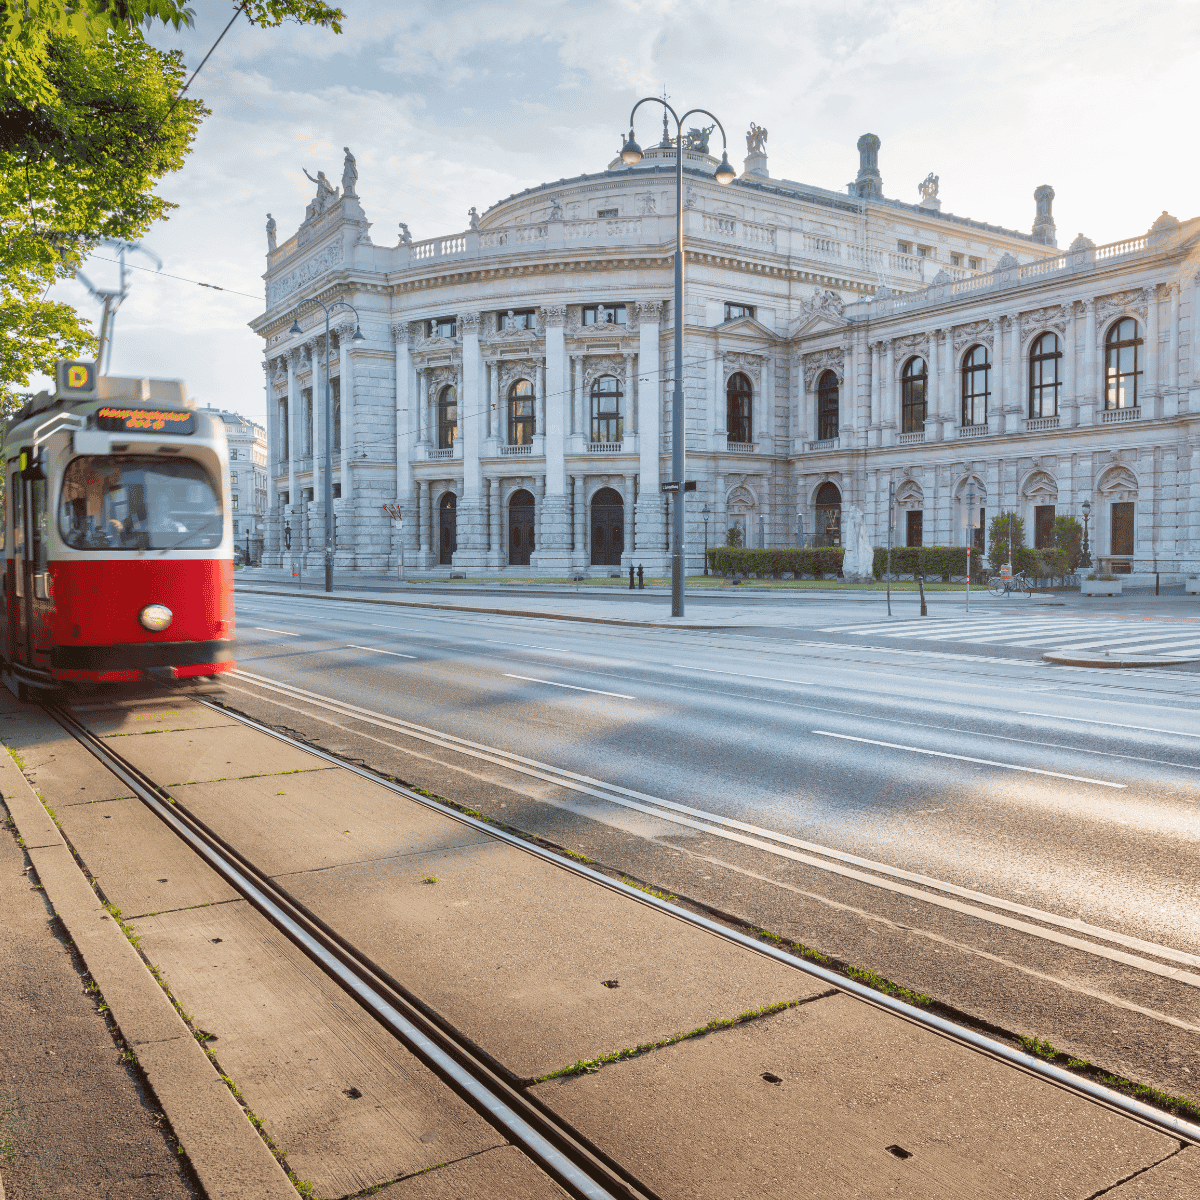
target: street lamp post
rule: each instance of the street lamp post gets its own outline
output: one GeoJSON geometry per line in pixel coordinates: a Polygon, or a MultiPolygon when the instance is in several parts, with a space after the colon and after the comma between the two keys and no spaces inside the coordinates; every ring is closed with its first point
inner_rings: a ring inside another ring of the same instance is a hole
{"type": "Polygon", "coordinates": [[[1084,529],[1082,551],[1079,566],[1089,568],[1093,565],[1091,560],[1089,542],[1089,521],[1091,502],[1086,498],[1081,505],[1084,518],[1084,529]]]}
{"type": "Polygon", "coordinates": [[[707,538],[708,532],[708,525],[711,512],[706,503],[702,510],[702,514],[704,522],[704,565],[703,572],[705,576],[709,576],[709,565],[707,556],[708,544],[707,538]]]}
{"type": "Polygon", "coordinates": [[[319,305],[325,312],[325,397],[324,412],[325,450],[324,506],[325,510],[325,592],[332,592],[334,541],[334,531],[332,503],[332,420],[329,363],[330,339],[330,313],[339,306],[348,308],[354,313],[356,320],[352,341],[365,341],[360,328],[360,318],[355,307],[347,301],[339,299],[328,306],[314,297],[301,302],[295,307],[293,324],[288,332],[292,337],[304,334],[297,320],[301,304],[310,303],[319,305]]]}
{"type": "Polygon", "coordinates": [[[646,102],[660,103],[671,115],[677,123],[676,154],[676,244],[674,260],[674,384],[672,402],[672,474],[676,497],[672,526],[672,617],[684,616],[684,439],[683,350],[684,294],[682,157],[683,151],[683,121],[693,114],[702,114],[711,117],[721,131],[723,142],[723,157],[714,174],[716,181],[723,185],[731,183],[737,174],[727,158],[727,139],[721,122],[706,109],[691,109],[680,117],[666,101],[657,97],[646,97],[636,103],[631,111],[629,136],[621,151],[622,161],[631,166],[639,162],[644,154],[634,138],[634,118],[638,108],[646,102]]]}

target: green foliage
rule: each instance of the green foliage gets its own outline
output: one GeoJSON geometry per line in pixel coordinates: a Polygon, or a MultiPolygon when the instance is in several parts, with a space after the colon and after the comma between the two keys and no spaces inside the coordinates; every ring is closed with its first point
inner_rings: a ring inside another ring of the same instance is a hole
{"type": "Polygon", "coordinates": [[[1072,573],[1076,571],[1082,554],[1082,526],[1073,516],[1056,516],[1052,529],[1052,536],[1055,549],[1064,553],[1067,561],[1067,572],[1072,573]]]}
{"type": "Polygon", "coordinates": [[[1021,558],[1017,551],[1025,547],[1024,520],[1015,513],[1002,512],[993,517],[990,525],[988,543],[988,562],[994,571],[998,571],[1001,565],[1009,560],[1009,520],[1011,516],[1013,565],[1014,570],[1022,570],[1021,558]]]}
{"type": "Polygon", "coordinates": [[[743,545],[743,535],[741,527],[737,525],[732,525],[726,530],[725,541],[725,546],[732,548],[741,548],[743,545]]]}
{"type": "MultiPolygon", "coordinates": [[[[948,582],[951,577],[960,577],[965,575],[967,563],[966,547],[940,546],[924,546],[920,547],[892,547],[892,577],[903,575],[919,576],[925,579],[934,576],[948,582]]],[[[875,548],[873,559],[873,572],[877,580],[884,578],[887,568],[887,548],[875,548]]],[[[973,578],[978,577],[981,569],[981,558],[978,549],[971,548],[971,569],[973,578]]]]}
{"type": "Polygon", "coordinates": [[[828,575],[836,576],[840,573],[845,550],[838,547],[828,547],[804,549],[749,549],[728,546],[709,549],[710,569],[724,575],[736,574],[776,578],[790,575],[794,578],[809,577],[820,579],[828,575]]]}
{"type": "MultiPolygon", "coordinates": [[[[0,289],[0,413],[16,407],[16,391],[36,372],[50,373],[55,359],[95,352],[95,334],[70,305],[44,299],[54,281],[71,276],[81,260],[105,238],[136,240],[175,206],[153,193],[158,180],[182,166],[206,109],[200,100],[181,99],[186,69],[180,52],[162,53],[146,44],[140,27],[158,21],[177,27],[191,24],[192,10],[177,0],[0,0],[0,289]]],[[[249,0],[244,8],[251,23],[269,27],[288,19],[340,29],[341,12],[317,0],[249,0]]]]}

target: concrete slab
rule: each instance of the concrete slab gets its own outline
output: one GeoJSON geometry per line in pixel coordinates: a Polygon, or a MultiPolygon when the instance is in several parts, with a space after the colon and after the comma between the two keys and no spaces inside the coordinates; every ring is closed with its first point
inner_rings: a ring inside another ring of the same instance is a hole
{"type": "Polygon", "coordinates": [[[811,1196],[824,1200],[885,1196],[901,1200],[1084,1200],[1167,1158],[1178,1149],[1178,1141],[841,994],[580,1076],[537,1086],[538,1096],[663,1197],[687,1200],[811,1196]]]}
{"type": "Polygon", "coordinates": [[[1106,1193],[1109,1200],[1184,1200],[1189,1197],[1200,1197],[1200,1147],[1188,1146],[1173,1156],[1106,1193]]]}
{"type": "Polygon", "coordinates": [[[1110,654],[1049,652],[1043,654],[1043,660],[1059,665],[1099,668],[1147,668],[1186,664],[1200,661],[1200,657],[1184,655],[1138,655],[1135,651],[1118,649],[1110,654]]]}
{"type": "Polygon", "coordinates": [[[818,995],[826,988],[810,977],[732,944],[506,845],[493,843],[289,876],[287,889],[334,927],[349,932],[356,945],[520,1077],[534,1078],[576,1061],[666,1036],[770,1003],[818,995]]]}
{"type": "Polygon", "coordinates": [[[133,703],[116,703],[102,707],[94,704],[72,705],[71,712],[93,732],[105,737],[138,734],[159,733],[184,729],[211,728],[237,724],[228,714],[209,708],[190,699],[170,697],[161,701],[133,703]]]}
{"type": "Polygon", "coordinates": [[[188,808],[267,873],[275,876],[374,859],[400,858],[481,843],[494,844],[493,838],[439,815],[348,771],[330,770],[283,777],[278,776],[192,785],[179,794],[188,808]]]}
{"type": "Polygon", "coordinates": [[[561,1200],[568,1195],[514,1146],[504,1146],[471,1158],[449,1163],[433,1171],[410,1177],[380,1189],[376,1194],[379,1200],[480,1200],[484,1198],[519,1198],[523,1200],[561,1200]]]}
{"type": "Polygon", "coordinates": [[[235,1080],[246,1103],[260,1118],[298,1176],[313,1182],[318,1196],[341,1196],[504,1144],[504,1140],[384,1031],[250,906],[242,902],[143,918],[135,922],[146,956],[164,972],[176,996],[201,1028],[217,1036],[209,1044],[225,1073],[235,1080]]]}
{"type": "Polygon", "coordinates": [[[120,739],[119,748],[121,755],[164,787],[258,774],[267,775],[291,771],[331,769],[326,761],[238,723],[232,727],[219,727],[120,739]]]}
{"type": "Polygon", "coordinates": [[[117,906],[126,918],[146,913],[237,899],[238,895],[138,799],[123,799],[105,803],[70,805],[57,812],[65,833],[109,901],[117,906]]]}

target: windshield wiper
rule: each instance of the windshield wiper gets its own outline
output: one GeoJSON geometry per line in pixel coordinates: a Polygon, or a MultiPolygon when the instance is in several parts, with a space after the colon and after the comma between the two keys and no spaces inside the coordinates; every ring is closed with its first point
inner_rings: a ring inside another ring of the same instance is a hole
{"type": "Polygon", "coordinates": [[[223,522],[223,513],[214,516],[197,530],[185,532],[183,536],[167,546],[160,549],[158,553],[164,553],[181,545],[185,542],[204,533],[215,525],[223,522]]]}

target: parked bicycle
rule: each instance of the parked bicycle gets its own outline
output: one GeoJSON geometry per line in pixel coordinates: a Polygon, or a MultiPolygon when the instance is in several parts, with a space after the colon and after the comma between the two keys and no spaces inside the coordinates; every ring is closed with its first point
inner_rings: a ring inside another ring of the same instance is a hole
{"type": "Polygon", "coordinates": [[[993,595],[1000,596],[1010,593],[1018,593],[1023,592],[1031,596],[1034,588],[1023,572],[1017,572],[1008,579],[997,575],[988,579],[988,587],[993,595]]]}

